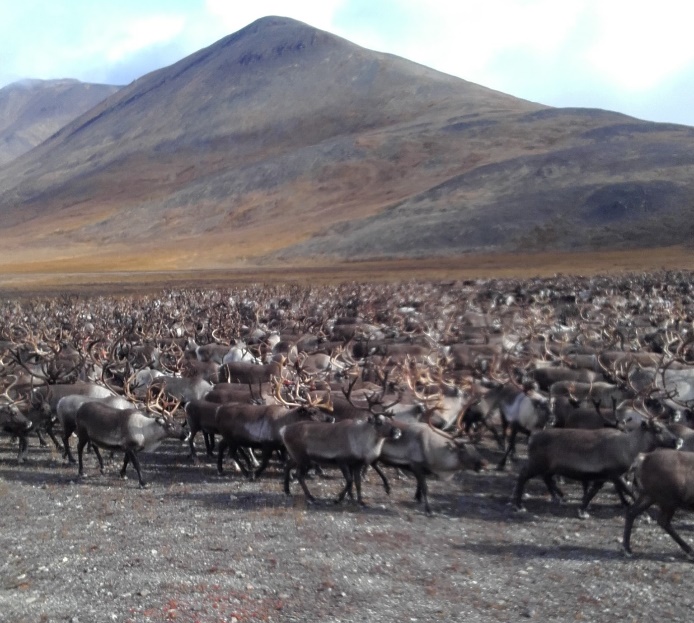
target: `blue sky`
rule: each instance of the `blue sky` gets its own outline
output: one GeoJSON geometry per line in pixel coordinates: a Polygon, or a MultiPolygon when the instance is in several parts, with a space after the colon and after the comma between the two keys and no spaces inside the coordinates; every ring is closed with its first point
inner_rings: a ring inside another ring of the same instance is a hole
{"type": "Polygon", "coordinates": [[[159,0],[0,0],[0,87],[23,78],[74,78],[88,82],[125,84],[150,71],[166,66],[266,15],[282,15],[297,19],[372,49],[389,52],[479,84],[523,98],[555,106],[586,106],[615,110],[644,119],[694,125],[694,47],[691,43],[694,4],[679,0],[660,0],[656,3],[635,0],[373,0],[159,0]]]}

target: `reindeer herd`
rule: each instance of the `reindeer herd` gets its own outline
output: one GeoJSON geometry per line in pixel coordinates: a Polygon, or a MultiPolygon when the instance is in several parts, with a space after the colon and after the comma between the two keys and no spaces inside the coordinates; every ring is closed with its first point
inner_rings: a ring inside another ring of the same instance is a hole
{"type": "Polygon", "coordinates": [[[90,446],[103,472],[101,449],[124,453],[121,478],[131,463],[144,488],[139,452],[150,452],[167,439],[186,441],[191,461],[198,463],[197,434],[201,434],[206,452],[223,475],[225,460],[248,478],[260,478],[272,460],[281,465],[286,495],[295,478],[309,503],[315,500],[306,482],[309,472],[338,467],[345,481],[336,502],[348,496],[363,505],[362,477],[372,467],[389,493],[389,468],[410,472],[416,479],[415,499],[430,513],[427,477],[447,477],[463,469],[484,470],[491,456],[499,471],[513,463],[518,478],[509,503],[522,512],[526,482],[540,476],[554,502],[564,498],[556,477],[583,485],[579,516],[587,518],[589,503],[610,482],[626,511],[623,548],[628,555],[634,519],[654,504],[660,509],[659,524],[692,560],[694,553],[671,526],[676,509],[694,509],[694,288],[690,274],[666,272],[612,277],[565,277],[525,280],[473,280],[442,283],[344,284],[333,286],[272,285],[210,290],[180,289],[139,296],[70,296],[5,300],[0,313],[0,426],[4,444],[18,444],[17,461],[31,460],[31,446],[49,436],[68,464],[78,463],[78,479],[86,478],[83,456],[90,446]],[[523,460],[516,457],[517,444],[527,436],[523,460]],[[77,436],[77,460],[71,448],[71,437],[77,436]]]}

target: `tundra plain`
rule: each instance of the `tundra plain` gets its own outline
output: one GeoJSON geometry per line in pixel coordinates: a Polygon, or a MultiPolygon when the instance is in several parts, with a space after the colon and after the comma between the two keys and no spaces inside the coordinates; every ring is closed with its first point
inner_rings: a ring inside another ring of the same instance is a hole
{"type": "MultiPolygon", "coordinates": [[[[169,441],[155,452],[141,455],[149,489],[139,490],[133,476],[124,482],[118,478],[119,455],[100,476],[93,455],[86,459],[87,478],[79,483],[75,466],[65,464],[55,448],[41,448],[32,437],[28,463],[17,465],[16,448],[7,437],[0,438],[0,498],[2,506],[0,544],[5,556],[0,566],[0,622],[182,621],[186,622],[297,621],[613,621],[690,620],[694,599],[686,588],[691,566],[667,535],[654,523],[638,520],[633,534],[634,559],[625,558],[620,549],[625,513],[608,487],[594,500],[589,520],[576,518],[581,487],[567,484],[568,502],[559,506],[552,505],[540,480],[527,485],[526,513],[513,512],[509,501],[520,463],[511,464],[506,472],[461,473],[449,481],[430,480],[430,498],[435,515],[428,518],[413,498],[414,480],[389,474],[394,492],[388,497],[373,474],[364,487],[369,507],[330,502],[342,484],[336,471],[309,483],[321,504],[307,507],[296,483],[289,499],[281,492],[281,467],[273,462],[262,478],[251,482],[231,472],[219,479],[212,459],[192,464],[182,443],[169,441]]],[[[140,275],[129,282],[86,284],[81,292],[56,298],[81,304],[92,299],[163,296],[162,284],[143,283],[140,275]]],[[[408,282],[410,288],[451,294],[460,290],[462,281],[408,282]]],[[[477,280],[495,287],[542,287],[542,279],[477,280]]],[[[51,300],[51,292],[31,289],[18,298],[5,294],[6,309],[16,300],[51,300]]],[[[479,451],[492,463],[501,456],[491,439],[483,438],[479,451]]],[[[674,521],[683,538],[692,540],[691,518],[681,514],[674,521]]],[[[397,275],[384,269],[379,288],[398,288],[397,275]]],[[[193,298],[202,302],[215,288],[194,290],[193,298]]],[[[360,291],[357,281],[345,281],[341,287],[360,291]]],[[[323,286],[296,286],[319,295],[323,286]]],[[[280,278],[267,288],[283,292],[280,278]]],[[[339,276],[325,273],[322,278],[333,284],[339,276]]],[[[519,443],[520,462],[524,459],[525,441],[519,443]]],[[[605,286],[613,277],[598,277],[605,286]]],[[[436,299],[425,303],[435,309],[436,299]]]]}

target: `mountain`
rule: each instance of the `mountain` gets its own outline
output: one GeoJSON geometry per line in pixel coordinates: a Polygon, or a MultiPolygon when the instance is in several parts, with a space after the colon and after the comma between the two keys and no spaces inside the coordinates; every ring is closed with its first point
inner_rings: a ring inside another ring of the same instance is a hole
{"type": "Polygon", "coordinates": [[[103,268],[115,270],[225,267],[259,263],[282,264],[394,257],[456,256],[471,251],[514,251],[642,246],[683,243],[691,238],[690,214],[694,196],[694,128],[644,122],[613,112],[589,109],[557,109],[515,98],[391,55],[374,52],[289,18],[267,17],[170,66],[141,77],[81,115],[37,147],[0,169],[0,263],[6,270],[27,264],[72,270],[103,268]]]}
{"type": "Polygon", "coordinates": [[[71,121],[117,91],[119,87],[107,85],[83,83],[75,80],[25,80],[14,83],[0,89],[0,166],[4,165],[38,145],[71,121]]]}

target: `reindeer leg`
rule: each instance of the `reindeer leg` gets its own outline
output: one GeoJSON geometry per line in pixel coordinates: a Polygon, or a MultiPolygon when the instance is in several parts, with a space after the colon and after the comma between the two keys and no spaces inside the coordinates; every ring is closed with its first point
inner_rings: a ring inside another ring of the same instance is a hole
{"type": "Polygon", "coordinates": [[[381,469],[377,462],[373,462],[371,466],[381,479],[384,487],[384,489],[387,495],[390,495],[391,489],[389,483],[385,474],[381,469]]]}
{"type": "Polygon", "coordinates": [[[515,449],[515,442],[518,431],[517,427],[514,422],[511,428],[511,431],[509,440],[508,447],[503,457],[499,463],[497,467],[497,471],[504,471],[507,459],[514,453],[515,449]]]}
{"type": "Polygon", "coordinates": [[[235,441],[229,444],[229,455],[235,459],[243,475],[249,479],[253,479],[252,467],[250,459],[248,455],[249,450],[237,445],[235,441]],[[245,461],[247,467],[243,466],[245,461]]]}
{"type": "Polygon", "coordinates": [[[124,457],[124,462],[119,474],[121,479],[127,479],[126,473],[126,469],[128,465],[130,460],[129,454],[126,450],[124,457]]]}
{"type": "Polygon", "coordinates": [[[212,457],[215,449],[215,434],[207,432],[203,430],[203,436],[207,454],[210,457],[212,457]]]}
{"type": "Polygon", "coordinates": [[[631,504],[627,498],[628,497],[634,500],[634,496],[629,487],[626,483],[621,476],[612,480],[613,484],[623,506],[627,507],[631,504]]]}
{"type": "Polygon", "coordinates": [[[491,432],[500,450],[504,451],[505,447],[506,429],[504,426],[503,430],[503,434],[500,435],[496,428],[492,423],[488,422],[486,418],[482,418],[482,423],[485,428],[491,432]]]}
{"type": "Polygon", "coordinates": [[[71,451],[69,440],[72,434],[73,430],[66,429],[63,433],[63,457],[68,459],[69,463],[73,464],[77,463],[71,451]]]}
{"type": "Polygon", "coordinates": [[[272,447],[266,446],[262,448],[262,454],[260,463],[258,467],[254,473],[254,478],[258,478],[268,466],[270,459],[272,455],[273,451],[272,447]]]}
{"type": "Polygon", "coordinates": [[[626,512],[625,523],[622,546],[625,555],[630,556],[633,554],[630,546],[630,540],[633,524],[636,518],[647,509],[654,504],[655,501],[646,494],[642,494],[631,507],[628,508],[626,512]]]}
{"type": "Polygon", "coordinates": [[[285,464],[284,470],[283,481],[283,488],[284,492],[287,496],[291,495],[290,488],[291,468],[296,467],[296,463],[290,458],[285,464]]]}
{"type": "Polygon", "coordinates": [[[433,515],[428,500],[428,487],[424,470],[419,465],[412,465],[411,469],[417,481],[417,488],[415,498],[418,502],[423,500],[425,513],[429,516],[433,515]]]}
{"type": "Polygon", "coordinates": [[[223,475],[223,459],[224,453],[228,447],[228,443],[223,436],[219,444],[217,452],[217,471],[219,476],[223,475]]]}
{"type": "Polygon", "coordinates": [[[252,448],[244,449],[244,455],[246,459],[248,466],[249,471],[254,468],[258,468],[260,466],[260,462],[257,458],[252,448]]]}
{"type": "Polygon", "coordinates": [[[525,485],[527,481],[538,474],[530,470],[530,466],[526,465],[520,470],[518,477],[512,496],[512,500],[511,502],[514,508],[519,511],[524,510],[522,504],[522,498],[525,485]]]}
{"type": "Polygon", "coordinates": [[[310,466],[310,461],[308,461],[299,466],[297,474],[297,477],[304,493],[307,503],[315,503],[316,499],[310,492],[306,484],[305,479],[307,473],[310,466]]]}
{"type": "Polygon", "coordinates": [[[130,458],[135,469],[137,473],[139,482],[139,487],[142,489],[147,488],[147,483],[143,479],[140,466],[139,460],[135,451],[129,450],[130,458]]]}
{"type": "Polygon", "coordinates": [[[363,507],[367,506],[366,502],[363,500],[362,493],[362,486],[361,488],[362,480],[362,466],[360,465],[355,467],[351,470],[356,488],[357,494],[357,502],[363,507]]]}
{"type": "Polygon", "coordinates": [[[46,431],[49,436],[54,444],[55,448],[59,451],[63,451],[63,447],[57,438],[53,430],[53,425],[49,423],[46,427],[46,431]]]}
{"type": "Polygon", "coordinates": [[[39,440],[39,443],[41,447],[45,447],[48,445],[43,436],[40,430],[37,427],[36,432],[37,436],[39,440]]]}
{"type": "Polygon", "coordinates": [[[604,480],[594,480],[588,489],[585,490],[581,506],[578,512],[578,518],[585,519],[589,517],[587,510],[587,508],[590,502],[601,489],[604,485],[606,481],[604,480]]]}
{"type": "Polygon", "coordinates": [[[336,499],[334,503],[338,504],[342,502],[346,494],[349,492],[351,499],[352,497],[352,486],[355,479],[349,466],[341,462],[338,466],[342,473],[346,483],[336,499]]]}
{"type": "Polygon", "coordinates": [[[189,433],[188,440],[190,451],[190,457],[193,463],[197,463],[198,459],[194,443],[194,439],[200,429],[197,426],[196,422],[190,420],[192,418],[188,418],[189,433]]]}
{"type": "Polygon", "coordinates": [[[564,493],[558,486],[552,474],[548,474],[543,477],[543,480],[548,490],[548,491],[552,497],[553,502],[558,504],[562,502],[564,498],[564,493]]]}
{"type": "Polygon", "coordinates": [[[661,507],[658,519],[658,523],[671,537],[680,547],[685,553],[687,557],[690,561],[694,561],[694,555],[692,549],[679,535],[670,524],[675,512],[675,508],[665,508],[661,507]]]}
{"type": "Polygon", "coordinates": [[[82,478],[85,477],[83,466],[83,452],[88,440],[86,437],[79,437],[78,440],[77,453],[78,451],[78,478],[82,478]]]}
{"type": "Polygon", "coordinates": [[[18,451],[18,455],[17,460],[20,464],[25,462],[27,457],[28,449],[28,436],[25,434],[19,436],[18,441],[19,446],[18,451]]]}
{"type": "Polygon", "coordinates": [[[99,463],[100,471],[101,474],[104,474],[104,465],[102,457],[100,451],[96,445],[97,444],[93,444],[93,449],[99,463]]]}

